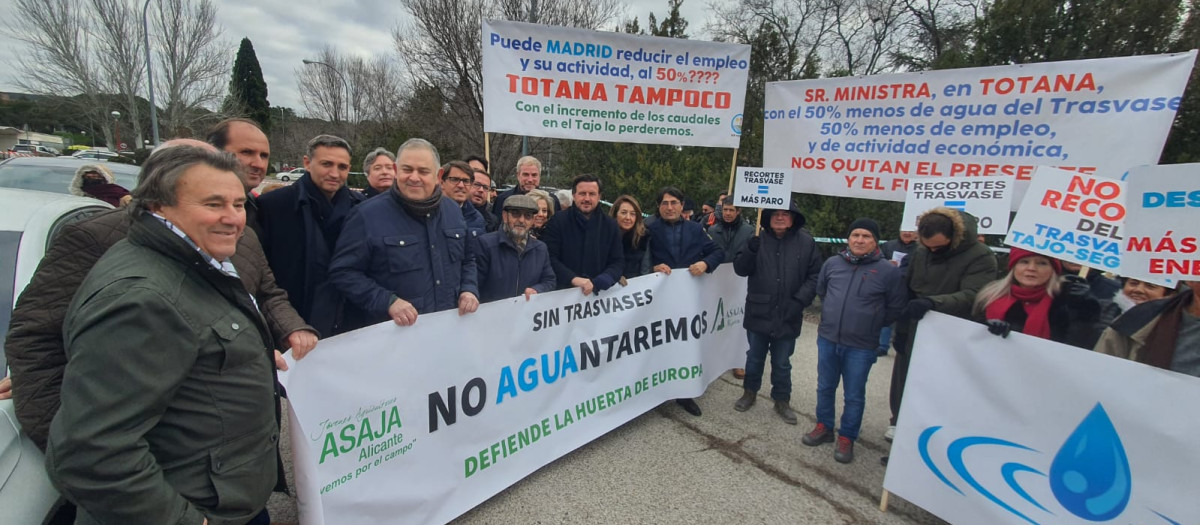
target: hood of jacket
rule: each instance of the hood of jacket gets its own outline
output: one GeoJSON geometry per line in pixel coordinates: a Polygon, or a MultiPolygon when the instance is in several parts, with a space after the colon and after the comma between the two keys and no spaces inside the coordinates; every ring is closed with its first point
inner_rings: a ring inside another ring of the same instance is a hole
{"type": "MultiPolygon", "coordinates": [[[[806,225],[806,218],[800,211],[797,205],[793,202],[791,202],[787,211],[793,216],[793,225],[789,228],[789,232],[794,232],[799,230],[806,225]]],[[[767,208],[763,209],[762,229],[770,231],[770,214],[782,208],[767,208]]],[[[718,219],[718,223],[723,222],[718,219]]]]}
{"type": "Polygon", "coordinates": [[[88,196],[82,189],[83,177],[85,173],[92,171],[100,173],[109,184],[116,184],[115,178],[110,169],[103,165],[99,164],[84,164],[77,169],[69,187],[70,193],[77,196],[88,196]]]}
{"type": "Polygon", "coordinates": [[[978,234],[977,218],[966,212],[946,207],[937,207],[927,211],[918,218],[918,224],[922,217],[931,214],[945,215],[951,222],[954,231],[949,249],[938,256],[947,257],[965,251],[978,242],[977,238],[978,234]]]}

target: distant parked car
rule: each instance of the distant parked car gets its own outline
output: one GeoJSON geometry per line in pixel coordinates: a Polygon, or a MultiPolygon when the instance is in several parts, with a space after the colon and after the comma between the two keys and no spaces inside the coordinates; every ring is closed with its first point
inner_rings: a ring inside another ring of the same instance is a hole
{"type": "MultiPolygon", "coordinates": [[[[69,194],[69,186],[77,169],[84,164],[94,163],[97,161],[72,158],[24,158],[18,157],[0,161],[0,188],[13,188],[69,194]]],[[[107,163],[104,165],[112,171],[119,185],[132,191],[136,185],[138,175],[140,168],[136,166],[117,163],[107,163]]]]}
{"type": "Polygon", "coordinates": [[[86,150],[78,151],[68,157],[79,159],[90,160],[110,160],[119,156],[117,153],[106,150],[96,149],[90,149],[86,150]]]}
{"type": "Polygon", "coordinates": [[[12,154],[37,157],[54,157],[58,155],[58,153],[51,149],[45,146],[29,144],[16,144],[9,150],[12,154]]]}
{"type": "Polygon", "coordinates": [[[277,173],[276,178],[281,181],[292,181],[297,180],[307,173],[304,168],[296,168],[289,171],[277,173]]]}
{"type": "MultiPolygon", "coordinates": [[[[50,239],[64,226],[110,209],[109,205],[96,199],[43,192],[0,188],[0,346],[8,330],[13,306],[32,276],[44,254],[50,239]]],[[[20,433],[12,400],[0,401],[0,524],[44,523],[60,498],[46,474],[43,454],[29,438],[20,433]]],[[[0,377],[7,376],[7,363],[0,352],[0,377]]]]}

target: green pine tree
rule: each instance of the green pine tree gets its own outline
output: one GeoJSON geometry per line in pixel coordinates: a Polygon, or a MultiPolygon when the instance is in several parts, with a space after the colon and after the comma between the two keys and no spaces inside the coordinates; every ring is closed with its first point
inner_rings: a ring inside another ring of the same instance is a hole
{"type": "Polygon", "coordinates": [[[270,120],[270,107],[267,99],[268,91],[260,65],[251,42],[248,38],[243,37],[233,67],[232,76],[229,87],[229,93],[222,107],[222,111],[230,116],[241,116],[254,120],[265,130],[269,130],[270,120]]]}

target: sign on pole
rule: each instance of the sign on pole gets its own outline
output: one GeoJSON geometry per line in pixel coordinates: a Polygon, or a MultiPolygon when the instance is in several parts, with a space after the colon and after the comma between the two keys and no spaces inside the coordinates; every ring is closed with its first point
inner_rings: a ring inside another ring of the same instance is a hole
{"type": "Polygon", "coordinates": [[[323,340],[318,350],[290,366],[286,384],[294,416],[292,438],[302,523],[306,524],[445,523],[545,465],[670,399],[695,397],[724,372],[744,362],[742,316],[746,285],[724,264],[712,274],[697,278],[682,272],[642,276],[595,297],[566,290],[487,303],[466,317],[452,310],[422,316],[416,325],[403,328],[387,322],[323,340]]]}
{"type": "Polygon", "coordinates": [[[581,140],[738,148],[750,58],[749,45],[666,38],[495,20],[482,22],[482,70],[484,131],[581,140]]]}
{"type": "Polygon", "coordinates": [[[733,198],[735,205],[739,207],[782,209],[787,209],[790,205],[794,170],[786,169],[769,169],[745,167],[737,167],[733,198]]]}
{"type": "Polygon", "coordinates": [[[1200,164],[1178,164],[1174,165],[1147,166],[1131,169],[1127,178],[1129,216],[1126,221],[1127,250],[1122,261],[1122,275],[1172,286],[1181,280],[1190,281],[1200,280],[1200,170],[1200,164]]]}
{"type": "Polygon", "coordinates": [[[1184,401],[1200,397],[1200,379],[1018,333],[1002,338],[990,334],[985,326],[931,311],[920,323],[912,352],[912,361],[883,487],[953,524],[1083,524],[1087,523],[1200,524],[1200,505],[1196,505],[1197,473],[1200,469],[1200,448],[1195,446],[1195,436],[1200,434],[1200,406],[1184,401]]]}
{"type": "Polygon", "coordinates": [[[903,231],[916,231],[918,217],[930,209],[937,207],[948,207],[969,213],[978,219],[978,233],[1002,235],[1008,231],[1011,202],[1013,194],[1013,183],[1011,179],[996,177],[961,179],[917,178],[909,181],[909,187],[900,228],[903,231]]]}
{"type": "Polygon", "coordinates": [[[764,167],[803,169],[794,190],[837,196],[904,201],[907,181],[925,177],[956,178],[1002,177],[1016,180],[1014,206],[1019,203],[1037,166],[1069,167],[1081,172],[1117,178],[1131,166],[1156,163],[1179,106],[1196,57],[1196,51],[1178,54],[1128,57],[767,83],[764,119],[764,167]]]}
{"type": "Polygon", "coordinates": [[[1127,214],[1125,205],[1126,183],[1120,180],[1102,178],[1059,169],[1042,167],[1038,169],[1030,187],[1021,203],[1011,228],[1005,240],[1005,244],[1048,256],[1111,272],[1118,272],[1122,266],[1122,236],[1127,214]]]}

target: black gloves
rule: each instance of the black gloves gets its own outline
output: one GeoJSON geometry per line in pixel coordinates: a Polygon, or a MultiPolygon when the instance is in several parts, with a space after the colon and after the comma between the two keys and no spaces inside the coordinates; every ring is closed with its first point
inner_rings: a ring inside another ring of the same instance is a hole
{"type": "Polygon", "coordinates": [[[987,321],[988,330],[991,334],[1006,338],[1011,332],[1011,327],[1009,323],[1003,320],[995,319],[991,319],[987,321]]]}
{"type": "Polygon", "coordinates": [[[757,252],[761,245],[761,236],[754,236],[747,242],[747,249],[752,252],[757,252]]]}
{"type": "Polygon", "coordinates": [[[1084,278],[1074,275],[1067,275],[1063,277],[1062,288],[1063,293],[1073,299],[1077,299],[1085,297],[1090,293],[1090,286],[1084,278]]]}
{"type": "Polygon", "coordinates": [[[929,298],[918,298],[910,300],[901,313],[900,318],[903,320],[917,321],[922,319],[927,312],[933,308],[934,304],[929,298]]]}

